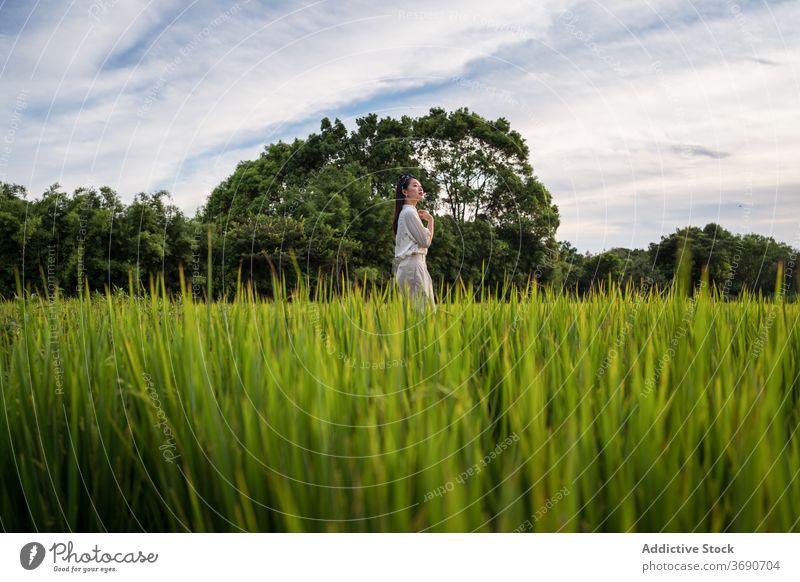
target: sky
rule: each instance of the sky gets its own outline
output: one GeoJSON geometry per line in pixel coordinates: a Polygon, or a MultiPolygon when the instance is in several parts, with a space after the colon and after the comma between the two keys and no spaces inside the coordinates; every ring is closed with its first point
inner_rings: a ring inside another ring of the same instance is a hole
{"type": "Polygon", "coordinates": [[[239,161],[257,158],[267,144],[317,132],[321,118],[338,118],[352,130],[357,118],[374,112],[381,116],[424,115],[432,107],[467,108],[492,121],[503,116],[527,141],[535,174],[550,191],[562,217],[556,237],[590,253],[617,247],[642,248],[683,226],[716,222],[736,233],[757,232],[800,248],[800,2],[650,0],[501,2],[463,0],[436,2],[313,2],[96,0],[89,2],[0,0],[0,180],[23,185],[34,198],[57,182],[65,189],[110,186],[128,203],[136,193],[167,189],[181,210],[192,216],[214,187],[232,173],[239,161]]]}

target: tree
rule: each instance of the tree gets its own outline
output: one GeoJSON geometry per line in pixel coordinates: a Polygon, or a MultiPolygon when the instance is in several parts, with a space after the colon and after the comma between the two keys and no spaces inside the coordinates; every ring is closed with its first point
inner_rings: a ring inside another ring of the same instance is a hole
{"type": "Polygon", "coordinates": [[[180,210],[171,202],[171,194],[164,189],[150,194],[143,192],[136,194],[132,203],[122,213],[120,222],[112,239],[129,241],[127,248],[119,249],[122,254],[119,258],[126,269],[132,269],[134,280],[138,288],[147,290],[150,277],[163,274],[166,287],[171,290],[179,290],[179,265],[188,265],[192,252],[193,237],[191,225],[180,210]]]}
{"type": "MultiPolygon", "coordinates": [[[[549,193],[536,181],[528,160],[530,152],[522,136],[511,129],[508,121],[503,118],[491,122],[464,108],[448,114],[442,108],[432,108],[428,114],[414,121],[415,158],[442,191],[441,202],[455,221],[463,222],[481,217],[496,224],[509,220],[509,216],[533,218],[543,204],[550,204],[549,193]]],[[[553,233],[558,225],[553,223],[553,233]]]]}
{"type": "MultiPolygon", "coordinates": [[[[525,141],[502,119],[490,122],[464,108],[448,115],[441,109],[433,109],[421,118],[379,118],[374,113],[356,120],[356,129],[348,135],[340,120],[322,119],[319,132],[287,145],[281,142],[268,146],[258,160],[240,163],[235,172],[213,191],[200,217],[212,222],[222,240],[241,223],[252,224],[253,217],[275,217],[285,214],[315,226],[302,242],[310,246],[319,235],[340,252],[331,256],[325,248],[308,256],[309,273],[336,271],[344,265],[354,274],[369,273],[373,281],[388,282],[394,242],[390,226],[394,204],[396,176],[407,169],[419,176],[426,189],[425,207],[436,213],[440,190],[447,195],[441,200],[451,220],[437,222],[437,243],[429,251],[431,274],[452,284],[458,276],[478,282],[486,263],[486,284],[496,285],[510,278],[523,286],[535,268],[557,247],[554,236],[559,223],[558,211],[545,187],[533,176],[525,141]],[[452,259],[461,257],[454,270],[452,259]]],[[[226,245],[226,251],[251,256],[251,250],[226,245]]],[[[543,272],[549,278],[553,269],[548,266],[543,272]]]]}
{"type": "Polygon", "coordinates": [[[600,254],[588,257],[584,261],[583,269],[579,281],[579,289],[584,292],[589,290],[594,287],[598,287],[602,284],[607,285],[609,278],[613,281],[619,281],[622,271],[623,262],[617,253],[611,251],[607,251],[600,254]]]}
{"type": "Polygon", "coordinates": [[[19,272],[21,268],[22,249],[31,233],[31,229],[26,229],[25,216],[28,203],[25,199],[27,195],[26,189],[19,185],[0,182],[0,232],[4,234],[0,239],[0,296],[10,296],[15,290],[15,271],[19,272]]]}
{"type": "Polygon", "coordinates": [[[550,254],[549,256],[553,269],[551,277],[551,282],[555,289],[569,291],[577,290],[583,270],[585,257],[579,253],[578,249],[576,248],[567,241],[561,241],[555,254],[550,254]]]}

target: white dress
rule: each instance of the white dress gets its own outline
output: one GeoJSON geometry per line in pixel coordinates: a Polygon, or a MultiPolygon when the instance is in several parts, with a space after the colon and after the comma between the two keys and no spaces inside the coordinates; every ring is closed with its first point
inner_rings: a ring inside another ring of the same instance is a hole
{"type": "Polygon", "coordinates": [[[425,262],[428,248],[431,243],[431,233],[423,224],[414,206],[410,204],[404,204],[398,218],[397,232],[395,242],[395,254],[393,264],[393,271],[397,285],[408,294],[418,308],[423,308],[428,305],[436,310],[432,281],[425,262]]]}

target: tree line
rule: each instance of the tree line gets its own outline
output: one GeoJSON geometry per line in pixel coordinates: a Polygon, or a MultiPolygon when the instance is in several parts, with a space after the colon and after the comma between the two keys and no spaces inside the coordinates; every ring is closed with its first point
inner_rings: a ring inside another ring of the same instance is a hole
{"type": "Polygon", "coordinates": [[[582,254],[569,243],[555,239],[560,216],[549,191],[534,174],[527,143],[504,118],[490,121],[464,108],[450,112],[435,107],[422,117],[380,118],[373,113],[356,120],[356,128],[349,132],[340,120],[322,119],[319,132],[289,143],[281,141],[266,146],[258,159],[240,162],[230,176],[217,185],[191,219],[175,206],[169,192],[139,193],[126,205],[112,188],[79,188],[68,194],[57,183],[33,201],[23,186],[0,181],[0,295],[9,298],[23,288],[44,294],[57,287],[68,295],[87,284],[91,290],[147,290],[153,278],[161,274],[168,292],[180,292],[180,267],[195,297],[207,297],[210,283],[214,298],[233,294],[241,282],[252,284],[259,293],[271,294],[274,271],[291,287],[301,275],[312,288],[323,278],[354,280],[380,286],[390,281],[394,242],[391,227],[396,177],[405,172],[416,174],[426,188],[426,200],[421,204],[436,215],[436,243],[429,249],[428,266],[434,279],[450,286],[458,281],[499,288],[512,282],[523,287],[532,281],[582,294],[608,279],[638,287],[645,281],[665,288],[672,281],[681,256],[691,256],[691,278],[699,282],[703,271],[728,296],[736,296],[744,290],[774,294],[780,268],[793,276],[788,294],[794,296],[796,277],[791,270],[797,250],[758,234],[735,235],[717,224],[679,229],[642,249],[618,248],[595,254],[582,254]]]}

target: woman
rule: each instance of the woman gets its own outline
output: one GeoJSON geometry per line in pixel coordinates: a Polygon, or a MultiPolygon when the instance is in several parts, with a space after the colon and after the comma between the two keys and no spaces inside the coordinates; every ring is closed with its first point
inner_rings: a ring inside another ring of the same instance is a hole
{"type": "Polygon", "coordinates": [[[408,292],[419,308],[428,305],[436,310],[432,281],[426,266],[425,258],[434,234],[434,220],[432,215],[424,210],[416,210],[416,205],[424,196],[424,191],[418,179],[411,174],[403,174],[399,179],[396,188],[396,202],[393,223],[393,230],[395,234],[395,255],[393,265],[393,270],[397,283],[403,292],[408,292]],[[422,220],[426,221],[427,225],[423,226],[422,220]]]}

